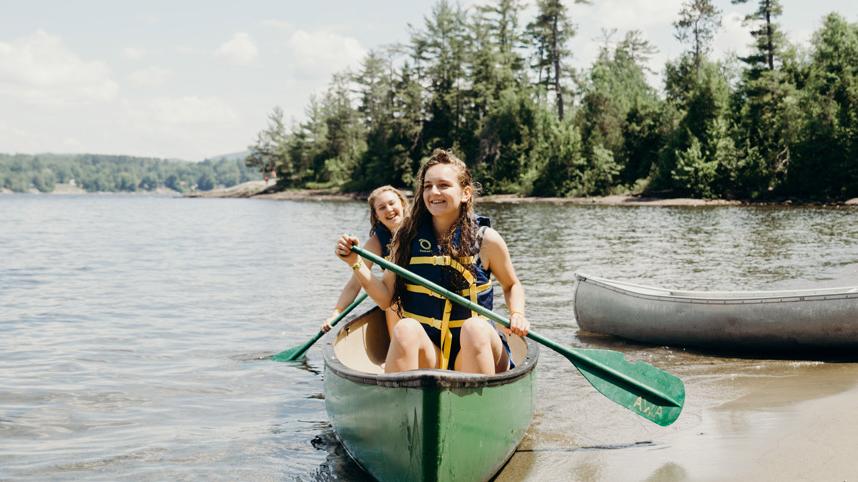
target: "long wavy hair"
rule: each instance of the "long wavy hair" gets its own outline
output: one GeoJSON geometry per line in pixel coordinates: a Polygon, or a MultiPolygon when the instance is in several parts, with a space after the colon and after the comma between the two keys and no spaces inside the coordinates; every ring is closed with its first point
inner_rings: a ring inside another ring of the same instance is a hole
{"type": "MultiPolygon", "coordinates": [[[[433,221],[423,198],[423,185],[427,171],[434,166],[443,164],[450,165],[455,168],[459,185],[463,189],[470,187],[471,195],[468,201],[461,203],[458,217],[447,233],[443,233],[438,242],[443,254],[455,257],[473,256],[479,248],[476,243],[477,227],[474,205],[479,189],[465,163],[448,150],[435,149],[428,160],[418,171],[413,200],[409,214],[402,223],[393,238],[392,247],[393,260],[397,265],[407,268],[411,255],[411,244],[417,236],[419,227],[433,221]],[[461,227],[459,242],[454,243],[454,235],[461,227]]],[[[405,278],[397,276],[392,300],[400,305],[405,292],[405,278]]],[[[462,287],[452,286],[454,290],[462,287]]]]}
{"type": "Polygon", "coordinates": [[[375,208],[375,202],[379,196],[385,192],[392,192],[401,200],[403,217],[407,215],[409,208],[409,202],[402,192],[390,185],[384,185],[373,190],[369,195],[367,199],[370,213],[370,228],[369,235],[370,237],[374,235],[379,224],[383,225],[377,215],[375,208]]]}

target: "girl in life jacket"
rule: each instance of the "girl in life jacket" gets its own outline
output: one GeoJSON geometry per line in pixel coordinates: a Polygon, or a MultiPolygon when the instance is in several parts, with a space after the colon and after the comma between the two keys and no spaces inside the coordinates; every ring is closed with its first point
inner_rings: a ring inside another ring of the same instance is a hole
{"type": "MultiPolygon", "coordinates": [[[[392,248],[393,262],[490,309],[492,298],[490,277],[493,273],[502,288],[510,316],[511,332],[524,337],[530,326],[524,314],[525,302],[524,290],[515,273],[506,243],[494,229],[479,226],[474,210],[475,186],[467,166],[450,152],[436,149],[428,161],[419,171],[414,199],[410,212],[395,235],[392,248]]],[[[381,279],[373,277],[363,261],[350,248],[359,242],[355,236],[343,235],[337,242],[336,254],[354,270],[356,278],[367,293],[383,309],[396,302],[403,317],[393,329],[384,369],[388,373],[423,368],[441,368],[481,374],[492,374],[510,369],[511,363],[505,330],[500,332],[492,322],[467,309],[387,271],[381,279]]]]}
{"type": "MultiPolygon", "coordinates": [[[[369,239],[366,243],[365,248],[375,254],[385,258],[390,258],[390,246],[393,236],[403,221],[408,211],[409,204],[404,194],[388,184],[375,189],[370,194],[367,200],[369,205],[370,221],[369,239]]],[[[330,322],[354,301],[361,289],[361,285],[356,276],[352,276],[341,292],[331,316],[321,326],[322,331],[327,332],[331,329],[330,322]]],[[[393,327],[400,317],[397,311],[396,308],[385,310],[388,332],[392,333],[393,327]]],[[[372,262],[366,262],[367,266],[371,268],[372,262]]]]}

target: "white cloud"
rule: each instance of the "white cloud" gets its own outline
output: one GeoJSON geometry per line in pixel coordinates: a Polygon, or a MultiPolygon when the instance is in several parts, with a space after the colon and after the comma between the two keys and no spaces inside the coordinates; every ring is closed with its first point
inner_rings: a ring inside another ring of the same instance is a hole
{"type": "Polygon", "coordinates": [[[796,30],[787,32],[786,35],[790,42],[794,43],[794,44],[807,46],[811,45],[813,37],[815,31],[811,29],[798,29],[796,30]]]}
{"type": "Polygon", "coordinates": [[[0,119],[0,152],[14,153],[18,152],[25,153],[41,152],[45,151],[45,145],[40,140],[38,136],[32,132],[13,125],[11,126],[0,119]]]}
{"type": "Polygon", "coordinates": [[[173,73],[169,70],[156,66],[150,66],[150,67],[132,72],[128,77],[129,81],[136,86],[145,87],[156,87],[164,85],[173,73]]]}
{"type": "Polygon", "coordinates": [[[604,26],[606,29],[617,28],[621,33],[630,30],[646,30],[652,26],[663,25],[670,26],[675,19],[681,7],[681,0],[602,0],[589,5],[573,6],[573,20],[580,28],[583,24],[604,26]]]}
{"type": "MultiPolygon", "coordinates": [[[[658,47],[658,52],[650,57],[649,67],[657,72],[661,70],[665,61],[676,53],[678,46],[673,38],[673,23],[681,6],[682,0],[601,0],[590,5],[568,4],[571,19],[577,31],[569,45],[573,55],[571,64],[577,68],[588,69],[597,57],[601,47],[606,42],[605,34],[613,32],[609,39],[612,46],[621,41],[627,32],[633,30],[641,31],[644,38],[658,47]]],[[[659,83],[657,76],[650,75],[652,81],[659,83]]],[[[533,15],[537,14],[534,7],[533,15]]]]}
{"type": "Polygon", "coordinates": [[[109,101],[116,97],[119,86],[112,80],[110,69],[105,62],[84,60],[66,47],[60,38],[39,30],[30,35],[17,39],[9,43],[0,42],[0,96],[5,95],[33,103],[54,104],[80,103],[109,101]]]}
{"type": "Polygon", "coordinates": [[[149,13],[146,14],[137,14],[136,19],[141,23],[145,24],[149,26],[155,25],[161,22],[160,16],[149,13]]]}
{"type": "Polygon", "coordinates": [[[237,114],[226,102],[216,97],[185,96],[185,97],[172,98],[162,97],[143,102],[124,101],[125,110],[130,117],[139,124],[148,126],[157,125],[163,126],[190,125],[214,125],[234,123],[238,118],[237,114]]]}
{"type": "Polygon", "coordinates": [[[74,137],[67,137],[62,140],[63,150],[66,152],[82,152],[85,148],[83,143],[74,137]]]}
{"type": "Polygon", "coordinates": [[[127,47],[122,50],[122,54],[124,58],[131,60],[138,60],[144,57],[147,53],[145,49],[138,48],[134,47],[127,47]]]}
{"type": "Polygon", "coordinates": [[[293,65],[300,75],[324,82],[328,81],[331,74],[349,67],[356,67],[367,52],[356,39],[344,36],[328,31],[318,31],[310,32],[303,30],[298,30],[289,37],[287,44],[293,65]]]}
{"type": "Polygon", "coordinates": [[[258,55],[258,49],[248,34],[239,32],[235,34],[231,39],[224,43],[217,49],[216,54],[226,58],[231,62],[240,65],[247,64],[253,62],[258,55]]]}
{"type": "Polygon", "coordinates": [[[716,56],[721,57],[726,54],[733,52],[741,55],[745,55],[749,49],[749,46],[752,40],[748,26],[743,25],[743,20],[746,15],[736,12],[724,12],[722,19],[722,26],[715,38],[713,42],[713,49],[716,56]]]}
{"type": "Polygon", "coordinates": [[[271,27],[278,29],[291,29],[291,24],[285,20],[275,19],[269,19],[262,21],[263,25],[271,27]]]}
{"type": "Polygon", "coordinates": [[[187,55],[189,56],[202,54],[207,53],[196,48],[183,45],[175,47],[175,52],[181,55],[187,55]]]}

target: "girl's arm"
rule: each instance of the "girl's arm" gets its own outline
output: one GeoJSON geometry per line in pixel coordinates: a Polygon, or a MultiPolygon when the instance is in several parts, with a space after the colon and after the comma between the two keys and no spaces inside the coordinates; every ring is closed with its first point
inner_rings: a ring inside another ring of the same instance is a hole
{"type": "Polygon", "coordinates": [[[366,263],[355,252],[351,251],[351,246],[359,243],[358,238],[348,235],[343,235],[338,241],[335,252],[339,258],[352,268],[354,272],[353,278],[357,280],[369,296],[383,309],[389,308],[393,295],[395,276],[392,272],[385,272],[382,279],[374,277],[366,263]]]}
{"type": "Polygon", "coordinates": [[[513,333],[520,336],[526,336],[529,328],[529,323],[525,316],[525,293],[522,285],[515,273],[506,243],[496,230],[489,228],[484,234],[480,255],[486,268],[491,270],[503,289],[505,301],[509,311],[510,328],[513,333]]]}
{"type": "MultiPolygon", "coordinates": [[[[325,321],[321,327],[322,331],[327,332],[331,329],[330,322],[335,318],[347,307],[355,300],[361,289],[361,285],[355,276],[351,276],[349,280],[342,290],[331,315],[325,321]]],[[[381,244],[379,240],[376,236],[372,236],[367,242],[365,246],[366,249],[380,256],[381,254],[381,244]]],[[[371,261],[364,261],[370,269],[373,265],[371,261]]]]}

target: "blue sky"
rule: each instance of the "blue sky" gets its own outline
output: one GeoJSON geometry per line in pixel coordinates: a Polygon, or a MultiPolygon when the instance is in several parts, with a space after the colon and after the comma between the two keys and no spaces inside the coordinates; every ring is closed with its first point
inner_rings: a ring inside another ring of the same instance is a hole
{"type": "MultiPolygon", "coordinates": [[[[266,124],[266,116],[276,104],[282,107],[289,119],[300,120],[310,95],[323,90],[333,72],[356,67],[367,51],[408,38],[408,23],[419,27],[435,2],[427,0],[404,1],[287,1],[247,0],[243,2],[195,1],[156,2],[0,0],[0,152],[85,152],[164,157],[194,160],[244,150],[266,124]]],[[[659,72],[665,60],[676,57],[682,48],[673,38],[672,24],[683,0],[595,0],[589,5],[568,4],[579,33],[570,44],[577,67],[586,67],[593,59],[601,42],[602,29],[617,29],[616,39],[629,29],[638,29],[660,49],[650,65],[659,72]]],[[[785,12],[780,21],[792,39],[806,42],[827,12],[838,11],[852,22],[858,21],[858,2],[842,0],[818,2],[783,0],[785,12]]],[[[721,56],[730,51],[742,52],[751,39],[740,19],[757,4],[731,5],[729,0],[715,0],[724,13],[723,27],[715,41],[715,54],[721,56]]],[[[532,19],[535,1],[529,0],[522,18],[523,24],[532,19]]],[[[466,8],[483,2],[470,0],[460,2],[466,8]]]]}

